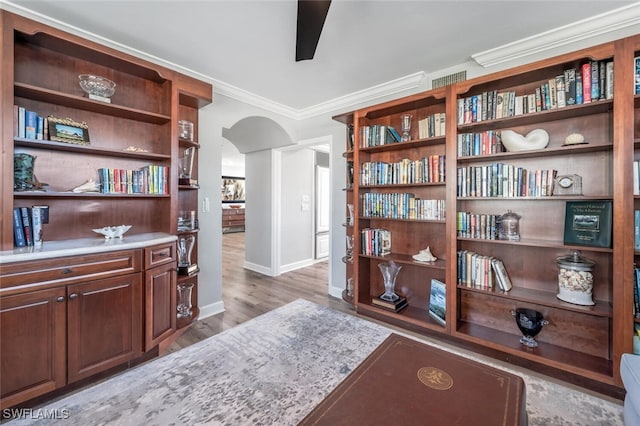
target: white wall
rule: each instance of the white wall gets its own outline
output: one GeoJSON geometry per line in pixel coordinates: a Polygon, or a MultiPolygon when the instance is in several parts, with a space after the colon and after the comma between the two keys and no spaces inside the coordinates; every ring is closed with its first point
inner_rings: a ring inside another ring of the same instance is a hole
{"type": "Polygon", "coordinates": [[[245,154],[245,161],[246,186],[245,217],[245,268],[268,275],[272,275],[272,258],[274,254],[272,250],[273,242],[272,233],[273,211],[273,197],[274,187],[272,181],[272,150],[266,150],[245,154]]]}
{"type": "Polygon", "coordinates": [[[281,152],[281,212],[280,265],[280,272],[291,270],[304,265],[308,265],[313,258],[313,245],[314,241],[313,228],[314,205],[315,157],[313,150],[307,148],[297,150],[281,152]]]}

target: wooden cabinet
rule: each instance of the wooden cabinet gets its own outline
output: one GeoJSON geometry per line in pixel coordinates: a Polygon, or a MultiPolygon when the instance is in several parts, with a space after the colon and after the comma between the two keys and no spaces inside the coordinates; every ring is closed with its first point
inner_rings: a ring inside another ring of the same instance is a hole
{"type": "Polygon", "coordinates": [[[223,233],[229,232],[233,232],[244,231],[245,227],[245,208],[222,208],[222,225],[223,233]]]}
{"type": "Polygon", "coordinates": [[[2,337],[0,348],[1,370],[0,397],[2,408],[9,407],[42,394],[52,391],[66,384],[66,346],[66,291],[64,287],[29,292],[0,298],[0,329],[2,337]]]}
{"type": "Polygon", "coordinates": [[[635,57],[640,55],[640,37],[631,37],[365,108],[333,118],[346,124],[354,124],[354,152],[345,154],[347,168],[352,160],[355,166],[353,195],[347,190],[347,203],[355,206],[355,251],[353,271],[346,269],[355,279],[355,305],[358,312],[414,330],[444,337],[456,343],[601,391],[619,395],[622,388],[619,372],[620,355],[631,350],[633,331],[633,264],[639,257],[633,247],[634,210],[640,210],[639,197],[633,195],[633,159],[640,159],[637,130],[639,97],[633,93],[635,57]],[[598,67],[601,95],[588,102],[526,110],[505,109],[502,115],[482,114],[498,98],[523,100],[551,83],[570,69],[581,71],[586,64],[598,67]],[[564,243],[565,213],[567,202],[584,201],[597,203],[607,200],[613,203],[612,246],[602,247],[564,243]],[[593,261],[593,306],[571,303],[558,299],[558,257],[568,255],[574,249],[593,261]],[[459,258],[468,253],[502,260],[514,287],[509,291],[502,291],[495,285],[476,285],[466,282],[459,258]],[[408,307],[398,312],[383,309],[372,301],[384,291],[378,264],[392,260],[402,267],[395,290],[408,299],[408,307]],[[535,129],[543,129],[550,135],[547,147],[521,151],[481,148],[506,129],[525,135],[535,129]],[[520,307],[539,310],[549,322],[537,336],[538,348],[523,346],[512,312],[520,307]],[[428,310],[431,278],[446,282],[446,325],[431,321],[428,310]],[[419,182],[405,179],[405,164],[409,164],[409,176],[416,172],[415,160],[439,158],[444,181],[419,182]],[[491,228],[490,217],[498,218],[510,211],[519,215],[519,240],[497,239],[491,228]],[[391,231],[391,254],[377,255],[368,251],[363,235],[372,228],[391,231]],[[389,139],[370,139],[377,131],[388,137],[385,127],[400,129],[402,114],[412,115],[411,140],[399,142],[389,139]],[[416,200],[444,200],[443,218],[419,218],[411,213],[416,200]],[[579,175],[582,179],[582,192],[574,194],[555,192],[553,175],[579,175]],[[417,123],[427,117],[445,113],[444,135],[424,136],[417,123]],[[428,245],[438,260],[432,263],[414,261],[411,256],[428,245]],[[485,225],[486,232],[465,232],[463,220],[470,217],[485,225]],[[505,184],[507,175],[496,173],[504,168],[528,179],[505,184]],[[566,136],[577,133],[583,136],[586,144],[565,145],[566,136]],[[474,151],[463,148],[469,140],[478,145],[474,151]],[[499,179],[506,192],[496,191],[499,179]],[[614,87],[606,87],[613,75],[614,87]],[[546,185],[540,184],[546,174],[546,185]]]}
{"type": "Polygon", "coordinates": [[[175,244],[164,245],[145,249],[145,307],[145,350],[148,351],[173,334],[176,329],[176,299],[177,295],[176,282],[176,269],[175,244]]]}
{"type": "Polygon", "coordinates": [[[141,257],[140,250],[122,250],[108,253],[4,264],[1,270],[0,322],[2,329],[2,341],[0,345],[2,385],[1,406],[8,407],[46,393],[68,384],[125,363],[140,356],[142,352],[142,320],[141,257]]]}

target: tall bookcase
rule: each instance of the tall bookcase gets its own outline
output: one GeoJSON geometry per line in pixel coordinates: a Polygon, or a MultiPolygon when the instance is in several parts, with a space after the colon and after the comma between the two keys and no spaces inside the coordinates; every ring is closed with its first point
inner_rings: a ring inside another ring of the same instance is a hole
{"type": "MultiPolygon", "coordinates": [[[[91,229],[104,226],[126,224],[133,225],[128,235],[158,232],[177,234],[178,215],[184,210],[198,211],[197,186],[184,187],[178,184],[179,157],[186,144],[178,138],[178,120],[193,121],[197,136],[198,110],[212,101],[212,88],[210,84],[6,11],[0,11],[3,44],[1,54],[3,61],[1,135],[3,145],[0,250],[12,250],[14,245],[12,214],[14,207],[49,206],[49,223],[43,226],[44,242],[96,237],[91,229]],[[69,118],[87,124],[91,143],[85,145],[21,138],[14,135],[14,104],[45,117],[69,118]],[[126,191],[74,193],[70,190],[88,180],[98,181],[98,168],[137,170],[149,165],[163,166],[168,170],[165,190],[160,193],[131,193],[126,191]],[[48,184],[47,191],[13,192],[13,153],[24,152],[36,157],[34,173],[40,182],[48,184]],[[95,74],[116,82],[116,90],[109,103],[88,98],[78,84],[78,74],[95,74]]],[[[195,284],[192,297],[197,319],[197,274],[189,277],[195,284]]],[[[191,259],[197,260],[197,242],[191,259]]],[[[194,163],[194,173],[197,178],[197,154],[194,163]]],[[[179,327],[188,323],[178,322],[179,327]]]]}
{"type": "Polygon", "coordinates": [[[631,352],[634,329],[633,309],[634,263],[639,256],[633,247],[634,210],[640,209],[639,197],[633,195],[633,159],[640,159],[638,140],[639,96],[634,94],[634,58],[640,55],[640,37],[634,36],[358,110],[353,112],[355,181],[353,195],[356,213],[354,231],[356,238],[354,262],[355,302],[357,312],[410,329],[446,339],[478,351],[620,397],[622,389],[618,366],[622,353],[631,352]],[[519,98],[531,94],[571,68],[580,71],[584,64],[612,64],[613,91],[589,102],[506,114],[500,116],[482,115],[482,107],[493,94],[511,93],[519,98]],[[600,202],[611,199],[613,207],[612,246],[606,247],[564,244],[565,209],[568,202],[579,201],[600,202]],[[439,220],[401,219],[363,215],[366,199],[388,193],[410,193],[421,199],[444,199],[446,216],[439,220]],[[376,162],[392,164],[443,155],[445,182],[388,184],[363,181],[363,167],[376,162]],[[593,306],[569,303],[558,298],[558,259],[575,250],[593,262],[593,306]],[[463,151],[458,142],[466,137],[479,139],[508,129],[524,135],[535,129],[544,129],[550,136],[546,148],[521,151],[463,151]],[[463,282],[458,257],[468,252],[502,260],[514,287],[508,292],[492,287],[473,286],[463,282]],[[487,217],[513,212],[519,216],[519,240],[493,239],[486,235],[460,233],[460,212],[487,217]],[[550,174],[547,185],[535,192],[496,193],[491,187],[491,175],[499,168],[530,171],[532,176],[550,174]],[[372,303],[384,290],[378,264],[391,260],[402,266],[395,290],[408,299],[408,307],[397,312],[372,303]],[[549,322],[537,336],[538,348],[522,346],[513,313],[517,307],[538,310],[549,322]],[[402,114],[412,114],[411,141],[369,146],[364,140],[374,127],[391,126],[400,130],[402,114]],[[391,253],[383,256],[364,255],[361,234],[367,228],[383,228],[391,231],[391,253]],[[446,282],[446,325],[433,321],[428,312],[431,279],[446,282]],[[417,122],[430,114],[446,112],[446,136],[419,139],[417,122]],[[581,175],[583,193],[560,195],[554,191],[553,175],[581,175]],[[432,263],[416,262],[411,257],[428,245],[438,260],[432,263]],[[465,99],[477,101],[476,117],[463,119],[465,99]],[[462,186],[477,173],[479,191],[461,191],[462,186]],[[567,135],[580,133],[587,144],[565,145],[567,135]],[[489,181],[482,191],[483,172],[489,181]]]}

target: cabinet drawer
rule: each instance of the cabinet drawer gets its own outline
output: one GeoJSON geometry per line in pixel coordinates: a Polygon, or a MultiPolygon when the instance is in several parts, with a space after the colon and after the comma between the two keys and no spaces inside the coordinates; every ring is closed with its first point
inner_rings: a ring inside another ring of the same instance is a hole
{"type": "Polygon", "coordinates": [[[31,290],[36,286],[43,286],[47,287],[64,284],[70,284],[82,280],[95,279],[141,271],[141,250],[125,250],[104,253],[21,262],[0,266],[0,293],[6,295],[31,290]]]}
{"type": "Polygon", "coordinates": [[[144,268],[149,269],[156,266],[172,262],[176,259],[176,243],[169,243],[161,245],[145,248],[145,264],[144,268]]]}

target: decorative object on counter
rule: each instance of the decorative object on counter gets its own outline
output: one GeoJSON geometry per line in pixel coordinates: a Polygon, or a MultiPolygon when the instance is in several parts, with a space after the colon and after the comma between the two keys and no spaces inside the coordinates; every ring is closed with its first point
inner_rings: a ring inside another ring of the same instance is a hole
{"type": "Polygon", "coordinates": [[[519,221],[521,218],[521,216],[509,210],[506,213],[496,218],[496,226],[498,230],[498,239],[503,240],[520,241],[519,226],[519,221]]]}
{"type": "Polygon", "coordinates": [[[191,178],[192,176],[193,164],[195,151],[195,147],[191,147],[184,150],[179,158],[180,164],[179,185],[197,185],[197,180],[191,178]]]}
{"type": "Polygon", "coordinates": [[[49,140],[79,145],[90,145],[88,126],[85,122],[77,122],[70,118],[58,118],[51,116],[47,116],[49,135],[49,140]]]}
{"type": "Polygon", "coordinates": [[[411,129],[411,122],[412,116],[409,114],[403,114],[401,117],[401,129],[403,133],[402,134],[401,141],[403,142],[410,141],[411,139],[410,131],[411,129]]]}
{"type": "Polygon", "coordinates": [[[197,264],[191,264],[191,256],[195,241],[195,237],[191,235],[179,237],[177,246],[178,258],[178,275],[190,275],[198,270],[197,264]]]}
{"type": "Polygon", "coordinates": [[[354,296],[354,281],[352,277],[351,277],[347,279],[346,291],[349,298],[353,298],[354,296]]]}
{"type": "Polygon", "coordinates": [[[191,300],[192,290],[195,284],[191,283],[182,283],[177,285],[178,293],[177,314],[177,318],[190,318],[192,315],[192,304],[191,300]]]}
{"type": "Polygon", "coordinates": [[[24,153],[14,153],[14,191],[30,191],[36,189],[37,186],[34,175],[34,168],[36,156],[24,153]]]}
{"type": "Polygon", "coordinates": [[[579,133],[574,133],[570,134],[566,137],[563,145],[566,146],[571,145],[586,144],[585,139],[583,135],[579,133]]]}
{"type": "Polygon", "coordinates": [[[518,308],[511,313],[515,317],[516,323],[523,335],[520,339],[520,343],[526,346],[533,348],[538,346],[535,336],[541,331],[542,327],[549,324],[549,322],[543,318],[543,314],[532,309],[522,308],[518,308]]]}
{"type": "Polygon", "coordinates": [[[573,250],[569,255],[556,258],[559,269],[558,278],[559,291],[556,298],[570,303],[579,305],[590,306],[595,304],[592,298],[593,280],[593,276],[592,272],[595,262],[582,256],[579,250],[573,250]]]}
{"type": "Polygon", "coordinates": [[[194,230],[198,228],[197,223],[196,215],[196,211],[181,211],[178,218],[177,231],[190,231],[194,230]]]}
{"type": "Polygon", "coordinates": [[[384,283],[384,287],[385,291],[380,297],[383,301],[392,302],[398,301],[401,298],[395,292],[395,285],[396,279],[398,274],[403,267],[399,265],[392,261],[380,263],[379,262],[378,266],[382,274],[384,283]]]}
{"type": "Polygon", "coordinates": [[[352,204],[347,204],[349,214],[347,218],[347,223],[349,226],[353,226],[354,224],[354,205],[352,204]]]}
{"type": "Polygon", "coordinates": [[[179,139],[190,142],[193,142],[194,134],[194,123],[190,121],[183,120],[178,121],[179,133],[179,139]]]}
{"type": "Polygon", "coordinates": [[[90,99],[111,103],[111,97],[115,93],[116,83],[106,78],[90,74],[82,74],[78,76],[80,86],[88,95],[90,99]]]}
{"type": "Polygon", "coordinates": [[[92,179],[89,179],[82,184],[72,189],[71,192],[78,193],[96,192],[100,192],[100,184],[92,179]]]}
{"type": "Polygon", "coordinates": [[[554,178],[553,195],[582,195],[582,176],[575,174],[570,175],[559,175],[554,178]]]}
{"type": "Polygon", "coordinates": [[[521,135],[514,131],[510,130],[503,130],[501,133],[501,142],[507,150],[511,152],[531,150],[542,149],[548,145],[549,141],[549,134],[543,129],[534,129],[525,136],[521,135]]]}
{"type": "Polygon", "coordinates": [[[91,229],[95,232],[102,235],[107,239],[113,239],[117,238],[122,239],[124,235],[133,225],[120,225],[118,226],[106,226],[102,228],[91,229]]]}
{"type": "Polygon", "coordinates": [[[427,248],[421,250],[416,254],[412,256],[414,260],[418,261],[427,262],[433,262],[437,260],[437,257],[436,257],[432,254],[429,246],[425,247],[427,248]]]}

